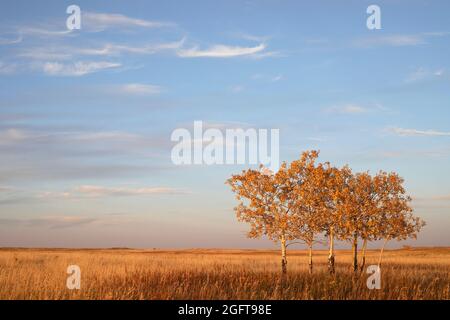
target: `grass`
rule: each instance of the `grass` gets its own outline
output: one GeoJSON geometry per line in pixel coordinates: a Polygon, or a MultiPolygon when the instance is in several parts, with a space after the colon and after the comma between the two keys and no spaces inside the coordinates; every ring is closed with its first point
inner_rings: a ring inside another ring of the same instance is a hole
{"type": "MultiPolygon", "coordinates": [[[[330,276],[326,268],[327,252],[318,250],[314,254],[314,272],[311,277],[308,273],[306,251],[288,251],[288,276],[282,281],[280,275],[279,252],[267,250],[143,250],[121,249],[90,250],[44,249],[0,249],[0,299],[443,299],[448,300],[450,296],[450,248],[415,248],[406,250],[387,250],[383,259],[381,290],[369,290],[366,285],[368,275],[364,273],[355,278],[350,268],[350,251],[337,251],[335,276],[330,276]],[[70,290],[66,288],[67,266],[76,264],[81,267],[81,290],[70,290]]],[[[367,265],[376,264],[379,251],[368,251],[367,265]]]]}

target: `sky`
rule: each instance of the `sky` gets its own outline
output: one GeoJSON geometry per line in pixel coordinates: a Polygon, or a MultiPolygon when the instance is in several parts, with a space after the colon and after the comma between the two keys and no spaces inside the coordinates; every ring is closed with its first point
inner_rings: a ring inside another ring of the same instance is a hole
{"type": "Polygon", "coordinates": [[[237,221],[233,210],[236,200],[224,180],[250,166],[246,165],[175,165],[171,158],[171,133],[178,128],[191,129],[196,119],[213,128],[263,128],[280,130],[280,161],[293,161],[305,150],[320,150],[320,160],[339,166],[348,164],[356,171],[396,171],[405,179],[405,187],[413,199],[414,212],[428,223],[416,241],[392,242],[390,246],[445,246],[450,244],[450,16],[450,2],[437,0],[347,1],[131,1],[16,1],[2,1],[0,12],[0,246],[50,247],[229,248],[267,248],[275,246],[271,241],[246,239],[247,226],[237,221]],[[74,3],[81,8],[81,30],[68,30],[66,8],[74,3]],[[381,8],[381,29],[368,30],[366,8],[373,3],[381,8]]]}

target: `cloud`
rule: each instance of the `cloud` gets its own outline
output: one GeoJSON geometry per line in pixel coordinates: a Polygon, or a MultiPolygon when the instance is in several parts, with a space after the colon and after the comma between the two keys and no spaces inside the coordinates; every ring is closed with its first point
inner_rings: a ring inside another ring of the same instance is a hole
{"type": "Polygon", "coordinates": [[[284,78],[283,75],[279,74],[281,75],[278,75],[272,78],[271,81],[273,82],[277,82],[283,79],[284,78]]]}
{"type": "Polygon", "coordinates": [[[232,34],[234,37],[250,41],[259,42],[265,42],[269,40],[270,40],[271,37],[269,36],[259,36],[246,33],[242,32],[237,32],[232,34]]]}
{"type": "Polygon", "coordinates": [[[18,53],[18,57],[31,59],[34,60],[56,60],[54,61],[66,60],[89,56],[91,57],[96,56],[119,56],[124,53],[146,55],[155,54],[162,51],[173,51],[181,48],[186,39],[183,38],[178,41],[152,44],[145,44],[138,46],[134,46],[111,43],[107,43],[101,46],[95,47],[81,47],[79,46],[75,47],[69,46],[47,47],[37,47],[27,48],[18,53]]]}
{"type": "Polygon", "coordinates": [[[75,34],[71,30],[65,29],[67,28],[60,30],[53,30],[37,27],[21,27],[18,29],[18,33],[22,35],[27,35],[42,36],[46,37],[59,36],[65,36],[71,34],[75,34]]]}
{"type": "Polygon", "coordinates": [[[376,36],[361,38],[353,41],[353,45],[360,47],[366,47],[389,46],[395,47],[410,46],[415,46],[425,44],[427,39],[431,37],[441,37],[450,35],[450,32],[422,32],[424,33],[412,34],[396,34],[392,35],[376,36]]]}
{"type": "Polygon", "coordinates": [[[427,130],[407,129],[395,127],[393,128],[389,128],[388,131],[400,136],[450,136],[450,132],[446,132],[433,130],[427,130]]]}
{"type": "Polygon", "coordinates": [[[446,73],[444,69],[440,69],[432,70],[426,68],[420,67],[410,74],[405,80],[405,82],[409,83],[421,81],[429,79],[437,78],[442,76],[446,73]]]}
{"type": "Polygon", "coordinates": [[[434,195],[433,200],[442,201],[450,201],[450,195],[444,195],[442,196],[435,196],[434,195]]]}
{"type": "Polygon", "coordinates": [[[325,111],[329,113],[344,114],[361,114],[369,112],[370,110],[369,108],[358,105],[351,104],[347,104],[347,105],[340,106],[336,106],[326,109],[325,111]]]}
{"type": "Polygon", "coordinates": [[[235,85],[231,87],[230,90],[234,93],[239,93],[245,90],[245,87],[241,85],[235,85]]]}
{"type": "Polygon", "coordinates": [[[180,190],[171,188],[163,187],[151,187],[137,188],[133,188],[119,187],[121,188],[99,186],[91,185],[83,185],[78,187],[74,191],[79,194],[93,197],[110,196],[135,196],[144,195],[167,194],[181,194],[186,193],[180,190]]]}
{"type": "Polygon", "coordinates": [[[16,143],[24,140],[28,138],[28,136],[26,132],[22,130],[15,128],[10,128],[0,132],[0,146],[2,145],[6,145],[16,143]]]}
{"type": "Polygon", "coordinates": [[[160,93],[164,90],[161,86],[145,84],[133,83],[129,84],[126,84],[120,87],[120,91],[127,94],[136,95],[155,95],[160,93]]]}
{"type": "Polygon", "coordinates": [[[0,61],[0,74],[6,75],[14,73],[17,69],[17,64],[13,63],[11,64],[7,64],[0,61]]]}
{"type": "Polygon", "coordinates": [[[414,46],[419,45],[425,43],[423,36],[419,35],[390,35],[388,36],[383,36],[369,37],[362,39],[357,40],[355,43],[356,45],[364,47],[383,46],[396,46],[394,47],[403,46],[414,46]]]}
{"type": "Polygon", "coordinates": [[[173,165],[162,162],[165,156],[170,153],[171,142],[165,134],[151,134],[122,131],[113,131],[89,130],[85,127],[62,131],[60,127],[53,127],[19,126],[2,128],[0,123],[0,185],[9,184],[16,182],[26,182],[32,184],[38,181],[70,181],[84,179],[91,179],[129,178],[142,176],[142,172],[149,174],[157,174],[167,170],[174,170],[173,165]]]}
{"type": "Polygon", "coordinates": [[[103,61],[91,62],[82,61],[78,61],[70,64],[65,64],[58,62],[47,62],[42,65],[42,69],[45,74],[53,76],[81,76],[92,73],[97,72],[108,69],[117,68],[121,66],[121,63],[116,63],[103,61]]]}
{"type": "Polygon", "coordinates": [[[201,50],[196,47],[189,49],[183,49],[178,51],[177,53],[179,57],[188,58],[211,57],[212,58],[228,58],[242,56],[246,56],[253,55],[262,51],[266,48],[266,44],[262,43],[257,46],[253,47],[241,47],[237,46],[217,45],[211,47],[205,50],[201,50]]]}
{"type": "Polygon", "coordinates": [[[269,82],[276,82],[280,81],[284,79],[284,76],[281,74],[270,75],[266,74],[256,73],[258,74],[253,74],[251,77],[252,80],[261,80],[269,82]]]}
{"type": "Polygon", "coordinates": [[[55,229],[68,228],[90,224],[98,220],[94,218],[83,217],[79,216],[50,216],[48,217],[44,217],[27,219],[7,218],[0,219],[0,225],[15,225],[29,227],[47,227],[51,229],[55,229]]]}
{"type": "Polygon", "coordinates": [[[81,55],[102,56],[119,55],[123,53],[140,54],[153,54],[157,53],[161,51],[170,50],[175,50],[180,49],[183,45],[186,39],[184,37],[178,41],[169,42],[152,44],[147,44],[139,46],[134,46],[115,44],[112,43],[106,44],[102,47],[98,48],[70,48],[70,52],[81,55]]]}
{"type": "Polygon", "coordinates": [[[153,21],[129,17],[121,14],[105,13],[86,12],[82,12],[82,28],[87,27],[88,29],[92,29],[96,31],[100,31],[108,28],[117,27],[117,28],[132,27],[153,28],[172,27],[176,25],[174,23],[168,22],[153,21]]]}
{"type": "Polygon", "coordinates": [[[9,45],[21,43],[23,41],[23,37],[20,35],[12,39],[8,38],[0,37],[0,45],[9,45]]]}

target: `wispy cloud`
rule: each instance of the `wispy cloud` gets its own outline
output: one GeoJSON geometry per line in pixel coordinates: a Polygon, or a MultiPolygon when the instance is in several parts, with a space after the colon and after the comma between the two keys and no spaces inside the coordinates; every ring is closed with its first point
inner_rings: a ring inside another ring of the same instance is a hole
{"type": "Polygon", "coordinates": [[[13,63],[5,63],[0,61],[0,74],[6,75],[14,73],[17,69],[17,64],[13,63]]]}
{"type": "Polygon", "coordinates": [[[354,43],[355,45],[363,47],[386,46],[414,46],[419,45],[425,43],[424,37],[420,35],[385,35],[387,36],[382,36],[368,37],[356,40],[354,43]]]}
{"type": "Polygon", "coordinates": [[[230,90],[234,93],[239,93],[245,90],[245,87],[242,85],[235,85],[231,87],[230,90]]]}
{"type": "Polygon", "coordinates": [[[354,104],[346,104],[348,105],[336,106],[335,106],[325,109],[325,112],[329,113],[342,114],[361,114],[369,112],[370,110],[369,108],[354,104]]]}
{"type": "Polygon", "coordinates": [[[90,198],[128,196],[138,196],[161,195],[172,195],[187,194],[187,191],[166,187],[141,187],[137,188],[127,187],[112,187],[93,185],[81,185],[67,191],[48,191],[37,194],[36,198],[41,199],[69,199],[90,198]]]}
{"type": "Polygon", "coordinates": [[[177,189],[164,187],[147,187],[141,188],[113,187],[109,187],[90,185],[84,185],[76,188],[75,192],[79,194],[95,197],[108,196],[135,196],[144,195],[167,194],[183,194],[187,192],[185,192],[177,189]]]}
{"type": "Polygon", "coordinates": [[[389,46],[397,47],[410,46],[415,46],[425,44],[429,38],[434,37],[442,37],[450,35],[450,32],[422,32],[424,33],[412,34],[396,34],[388,35],[372,36],[368,36],[354,40],[352,45],[359,47],[366,47],[389,46]]]}
{"type": "Polygon", "coordinates": [[[123,14],[107,13],[86,12],[82,12],[82,28],[86,27],[93,30],[100,31],[108,28],[117,27],[123,28],[124,27],[134,27],[153,28],[172,27],[176,25],[171,22],[152,21],[148,20],[129,17],[123,14]]]}
{"type": "Polygon", "coordinates": [[[18,36],[16,36],[13,38],[0,37],[0,45],[9,45],[21,43],[23,41],[23,37],[20,35],[18,36]]]}
{"type": "Polygon", "coordinates": [[[120,91],[127,94],[136,95],[155,95],[160,93],[164,90],[161,86],[146,84],[132,83],[130,84],[126,84],[119,87],[120,91]]]}
{"type": "Polygon", "coordinates": [[[79,62],[70,63],[66,64],[58,62],[48,62],[44,63],[41,67],[43,72],[48,75],[55,76],[81,76],[92,73],[101,71],[107,69],[119,68],[122,64],[118,63],[104,61],[77,61],[79,62]]]}
{"type": "Polygon", "coordinates": [[[421,67],[411,72],[413,73],[409,74],[405,80],[405,82],[410,83],[415,82],[432,79],[436,79],[443,76],[445,74],[445,70],[443,69],[438,69],[432,70],[427,68],[421,67]]]}
{"type": "Polygon", "coordinates": [[[66,60],[83,57],[88,57],[103,56],[108,57],[113,56],[115,57],[124,54],[149,55],[164,51],[173,51],[181,48],[186,38],[183,38],[178,41],[150,44],[134,45],[126,45],[113,43],[109,43],[99,46],[56,46],[50,47],[46,46],[42,47],[23,48],[16,56],[23,58],[27,58],[33,60],[52,60],[57,61],[66,60]]]}
{"type": "Polygon", "coordinates": [[[27,26],[25,27],[20,27],[18,28],[18,32],[22,37],[23,35],[30,36],[37,36],[48,37],[61,36],[65,36],[71,34],[75,34],[70,30],[66,29],[65,27],[60,29],[53,30],[49,28],[35,27],[31,27],[27,26]]]}
{"type": "Polygon", "coordinates": [[[271,82],[276,82],[280,81],[284,79],[284,77],[282,74],[270,75],[258,73],[257,74],[253,74],[251,77],[251,79],[256,80],[261,80],[271,82]]]}
{"type": "Polygon", "coordinates": [[[441,131],[433,130],[426,130],[408,129],[396,127],[392,127],[394,128],[389,128],[386,130],[397,135],[402,136],[450,136],[450,132],[441,131]]]}
{"type": "Polygon", "coordinates": [[[263,42],[257,46],[251,47],[230,46],[224,45],[216,45],[204,50],[202,50],[196,47],[189,49],[182,49],[177,52],[178,56],[185,58],[197,58],[201,57],[222,58],[228,58],[242,56],[246,56],[255,54],[265,50],[266,46],[263,42]]]}
{"type": "Polygon", "coordinates": [[[21,219],[17,218],[4,218],[0,219],[0,225],[15,225],[29,227],[47,227],[51,229],[55,229],[68,228],[90,224],[97,221],[97,219],[93,218],[78,216],[47,216],[49,217],[29,218],[25,218],[21,219]]]}

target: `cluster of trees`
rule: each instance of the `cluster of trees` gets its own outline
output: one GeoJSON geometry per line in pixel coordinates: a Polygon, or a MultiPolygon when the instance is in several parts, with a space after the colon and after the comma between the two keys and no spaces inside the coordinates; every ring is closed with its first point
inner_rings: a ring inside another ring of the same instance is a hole
{"type": "Polygon", "coordinates": [[[249,169],[227,180],[239,203],[235,210],[238,220],[250,224],[249,238],[258,238],[264,235],[275,242],[279,242],[281,249],[281,269],[283,274],[287,272],[287,260],[286,251],[288,246],[294,243],[305,243],[309,249],[309,269],[311,274],[313,269],[313,246],[320,238],[325,237],[329,249],[328,266],[330,273],[335,273],[335,255],[334,246],[335,240],[348,241],[352,246],[352,267],[355,272],[364,268],[366,247],[369,241],[385,240],[380,255],[380,265],[384,247],[389,240],[404,240],[408,238],[416,238],[417,234],[425,224],[420,218],[414,216],[410,204],[411,198],[407,195],[403,185],[404,180],[395,173],[379,172],[374,176],[367,172],[355,173],[347,166],[339,168],[333,166],[328,162],[318,164],[319,151],[307,151],[302,154],[300,159],[288,164],[284,162],[275,174],[263,167],[258,170],[249,169]],[[361,261],[358,261],[358,245],[362,241],[361,261]]]}

